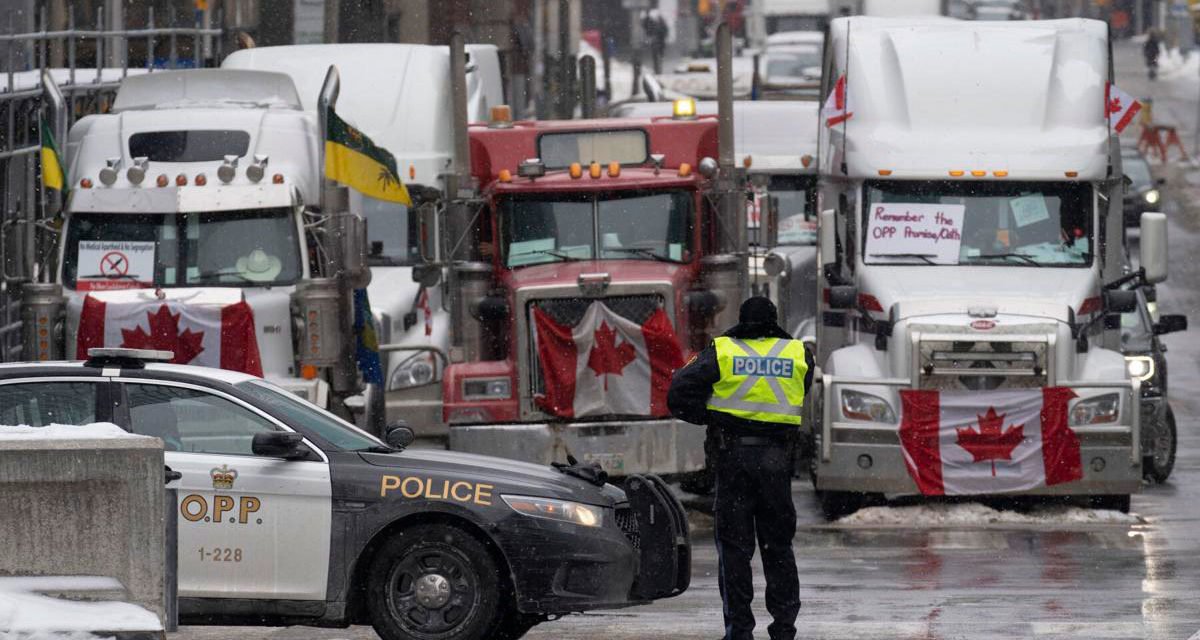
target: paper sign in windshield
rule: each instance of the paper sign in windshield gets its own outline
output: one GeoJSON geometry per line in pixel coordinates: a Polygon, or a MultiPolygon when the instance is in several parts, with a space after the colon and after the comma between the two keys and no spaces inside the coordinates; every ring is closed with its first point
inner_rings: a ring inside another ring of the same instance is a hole
{"type": "Polygon", "coordinates": [[[77,286],[79,290],[95,290],[129,288],[152,285],[154,278],[155,254],[155,241],[79,241],[78,246],[78,257],[77,286]]]}
{"type": "Polygon", "coordinates": [[[1049,219],[1050,215],[1046,205],[1044,196],[1040,194],[1031,194],[1014,198],[1009,201],[1017,227],[1025,227],[1049,219]]]}
{"type": "Polygon", "coordinates": [[[879,203],[870,205],[867,233],[866,252],[868,261],[899,262],[946,264],[958,264],[965,206],[956,204],[879,203]]]}

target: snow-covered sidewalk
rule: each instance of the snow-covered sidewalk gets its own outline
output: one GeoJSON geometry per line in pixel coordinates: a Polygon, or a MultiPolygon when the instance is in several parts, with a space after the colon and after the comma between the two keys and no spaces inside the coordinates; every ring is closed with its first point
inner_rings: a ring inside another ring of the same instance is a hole
{"type": "Polygon", "coordinates": [[[92,592],[107,593],[124,591],[120,582],[112,578],[84,576],[48,576],[44,577],[0,577],[0,640],[99,640],[92,632],[120,633],[125,632],[154,632],[162,630],[162,625],[155,614],[139,606],[124,602],[88,602],[51,597],[43,593],[66,593],[75,594],[92,592]]]}
{"type": "Polygon", "coordinates": [[[949,526],[1028,525],[1140,524],[1144,521],[1137,516],[1116,511],[1091,509],[1069,506],[1052,506],[1036,508],[1027,512],[1000,510],[978,503],[934,503],[910,506],[881,506],[864,508],[837,521],[835,525],[858,526],[887,526],[923,528],[949,526]]]}

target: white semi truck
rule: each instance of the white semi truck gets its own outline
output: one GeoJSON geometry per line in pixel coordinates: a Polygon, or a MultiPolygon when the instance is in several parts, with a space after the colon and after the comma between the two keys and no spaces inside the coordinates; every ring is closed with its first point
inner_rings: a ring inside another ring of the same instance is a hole
{"type": "Polygon", "coordinates": [[[833,20],[824,68],[825,95],[844,86],[842,109],[823,109],[820,145],[819,308],[816,342],[821,373],[811,395],[812,477],[827,516],[853,511],[868,494],[1008,493],[1089,496],[1094,504],[1126,510],[1142,479],[1139,384],[1128,372],[1110,316],[1131,309],[1137,287],[1166,278],[1165,225],[1162,214],[1146,213],[1142,221],[1140,270],[1128,270],[1123,241],[1120,147],[1105,115],[1106,84],[1112,81],[1107,26],[1095,20],[1064,20],[1011,24],[857,17],[833,20]],[[1030,397],[1044,412],[1021,413],[1030,397]],[[965,415],[968,424],[947,428],[965,415]]]}
{"type": "MultiPolygon", "coordinates": [[[[436,273],[422,267],[425,257],[435,261],[437,256],[421,256],[419,235],[434,230],[420,230],[416,208],[444,206],[447,185],[444,178],[455,156],[450,114],[449,49],[443,46],[389,44],[337,44],[250,48],[232,53],[222,63],[222,68],[279,72],[291,77],[298,90],[302,109],[315,116],[322,84],[331,65],[337,68],[341,79],[337,114],[394,155],[401,177],[414,197],[414,207],[372,199],[351,190],[350,209],[366,218],[368,238],[367,260],[372,274],[368,292],[380,331],[379,340],[383,354],[387,421],[406,420],[421,438],[445,438],[446,428],[442,412],[441,380],[447,362],[450,329],[443,288],[437,285],[436,273]]],[[[473,122],[487,121],[490,107],[504,103],[498,52],[492,45],[468,45],[468,118],[473,122]]]]}

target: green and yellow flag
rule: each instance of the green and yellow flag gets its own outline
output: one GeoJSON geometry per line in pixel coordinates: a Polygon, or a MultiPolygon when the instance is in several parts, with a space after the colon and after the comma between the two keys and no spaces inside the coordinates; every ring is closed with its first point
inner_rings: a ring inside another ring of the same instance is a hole
{"type": "Polygon", "coordinates": [[[400,180],[394,156],[384,148],[378,146],[364,134],[340,118],[332,108],[327,111],[327,128],[324,148],[325,152],[324,171],[326,177],[350,187],[369,197],[411,206],[412,202],[407,189],[400,180]]]}
{"type": "Polygon", "coordinates": [[[44,117],[40,117],[39,122],[41,147],[40,151],[41,163],[41,178],[43,187],[61,191],[65,191],[66,180],[61,156],[49,124],[44,117]]]}

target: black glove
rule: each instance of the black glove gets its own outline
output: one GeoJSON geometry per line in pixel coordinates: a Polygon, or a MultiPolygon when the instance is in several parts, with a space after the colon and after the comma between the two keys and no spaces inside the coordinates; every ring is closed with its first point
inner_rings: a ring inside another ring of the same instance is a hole
{"type": "Polygon", "coordinates": [[[568,463],[552,462],[553,467],[563,473],[580,479],[600,487],[604,486],[607,483],[608,475],[597,462],[590,462],[582,465],[576,458],[569,454],[567,456],[568,463]]]}

